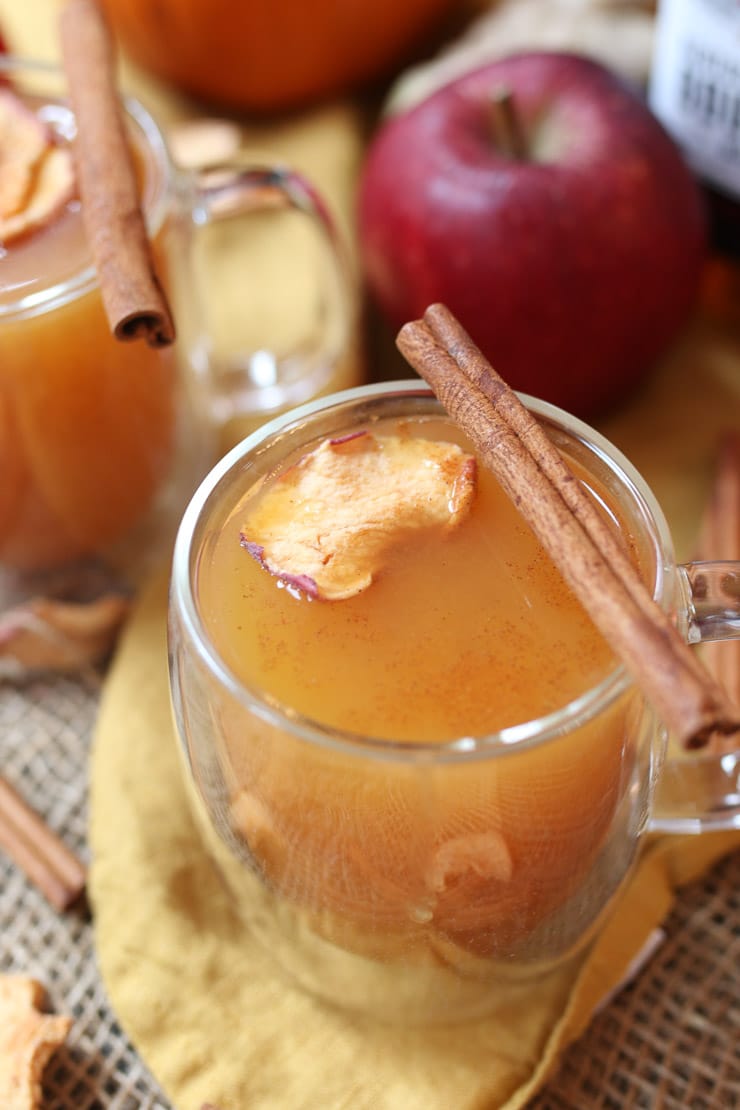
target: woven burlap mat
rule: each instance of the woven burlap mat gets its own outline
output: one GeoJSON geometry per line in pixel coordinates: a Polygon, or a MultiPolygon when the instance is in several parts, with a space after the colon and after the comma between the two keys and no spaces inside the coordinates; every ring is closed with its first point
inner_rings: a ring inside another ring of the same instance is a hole
{"type": "MultiPolygon", "coordinates": [[[[564,1056],[559,1072],[531,1105],[532,1110],[716,1110],[740,1106],[740,854],[735,854],[713,869],[701,882],[683,890],[663,927],[664,939],[640,973],[596,1016],[586,1035],[564,1056]]],[[[30,973],[46,984],[52,1006],[75,1018],[68,1044],[47,1071],[44,1110],[171,1110],[112,1014],[97,971],[91,925],[84,914],[57,915],[5,857],[0,854],[0,970],[30,973]]],[[[4,774],[84,858],[86,849],[87,763],[101,680],[93,673],[78,679],[56,678],[0,687],[0,763],[4,774]]]]}

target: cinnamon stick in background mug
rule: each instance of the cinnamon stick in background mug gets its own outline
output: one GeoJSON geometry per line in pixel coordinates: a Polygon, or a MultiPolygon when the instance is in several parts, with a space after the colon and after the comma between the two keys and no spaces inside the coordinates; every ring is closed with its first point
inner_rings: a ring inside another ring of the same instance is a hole
{"type": "Polygon", "coordinates": [[[65,0],[60,17],[62,53],[69,86],[70,100],[77,122],[74,152],[87,237],[90,244],[112,333],[117,339],[128,340],[143,336],[151,346],[168,345],[175,339],[175,325],[157,271],[140,201],[140,190],[115,80],[115,62],[113,44],[102,9],[94,0],[65,0]]]}

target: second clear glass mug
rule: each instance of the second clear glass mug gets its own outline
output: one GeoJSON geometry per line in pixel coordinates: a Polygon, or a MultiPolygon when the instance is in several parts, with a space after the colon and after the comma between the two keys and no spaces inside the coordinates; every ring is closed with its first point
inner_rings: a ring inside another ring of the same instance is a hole
{"type": "MultiPolygon", "coordinates": [[[[251,688],[234,675],[209,635],[199,601],[199,576],[217,536],[245,491],[325,438],[341,437],[382,420],[425,421],[445,414],[424,384],[401,382],[351,390],[308,405],[263,427],[230,452],[203,482],[186,511],[176,540],[170,600],[171,691],[190,797],[208,849],[222,870],[247,929],[292,979],[317,997],[384,1020],[426,1023],[464,1020],[505,1010],[514,990],[527,989],[577,956],[593,938],[636,858],[645,831],[681,832],[740,827],[739,752],[666,758],[666,732],[622,667],[553,713],[488,735],[431,743],[392,741],[336,731],[278,704],[268,691],[251,688]],[[474,860],[465,873],[449,873],[467,842],[474,860]]],[[[740,565],[736,563],[676,565],[666,519],[645,482],[621,453],[587,425],[548,404],[524,398],[557,446],[606,489],[635,541],[651,592],[690,640],[740,637],[740,565]]]]}
{"type": "MultiPolygon", "coordinates": [[[[79,201],[73,200],[42,229],[0,248],[0,568],[11,569],[18,587],[33,572],[35,589],[43,572],[96,555],[125,568],[142,560],[166,535],[170,543],[187,498],[220,451],[225,422],[242,416],[251,428],[269,414],[354,382],[346,358],[354,317],[353,284],[332,219],[312,185],[291,168],[241,161],[190,173],[175,168],[156,120],[136,100],[125,101],[126,119],[142,184],[142,203],[160,275],[172,300],[178,336],[173,348],[152,350],[141,341],[122,343],[111,338],[94,269],[82,232],[79,201]],[[269,221],[280,211],[293,214],[311,237],[314,301],[310,308],[311,326],[295,351],[229,349],[221,337],[219,358],[214,356],[214,338],[204,326],[204,279],[214,281],[219,275],[203,274],[196,251],[203,229],[244,217],[254,226],[253,213],[269,221]]],[[[0,84],[18,95],[62,147],[73,141],[76,122],[67,104],[64,74],[54,66],[7,56],[0,58],[0,84]]]]}

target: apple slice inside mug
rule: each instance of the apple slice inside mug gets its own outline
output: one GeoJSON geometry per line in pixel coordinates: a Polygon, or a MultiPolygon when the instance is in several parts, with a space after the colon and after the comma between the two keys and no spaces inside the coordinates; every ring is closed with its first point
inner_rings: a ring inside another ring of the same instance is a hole
{"type": "Polygon", "coordinates": [[[413,769],[395,768],[370,774],[363,768],[322,766],[307,749],[266,745],[250,770],[251,786],[238,789],[231,802],[234,828],[247,843],[252,857],[272,889],[309,912],[318,931],[327,936],[355,934],[349,946],[364,950],[416,930],[432,944],[441,937],[475,956],[507,956],[568,899],[599,855],[623,789],[623,733],[610,734],[613,722],[594,723],[563,741],[560,755],[551,768],[536,750],[476,778],[444,770],[445,782],[419,777],[413,769]],[[434,806],[434,835],[429,820],[430,806],[434,806]]]}

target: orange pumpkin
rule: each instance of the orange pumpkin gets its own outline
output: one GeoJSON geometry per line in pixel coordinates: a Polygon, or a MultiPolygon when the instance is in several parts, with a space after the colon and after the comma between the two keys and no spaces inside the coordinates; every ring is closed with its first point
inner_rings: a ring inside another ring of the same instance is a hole
{"type": "Polygon", "coordinates": [[[452,0],[238,0],[102,0],[114,33],[131,57],[149,71],[196,97],[233,108],[260,111],[291,108],[350,90],[373,78],[390,73],[406,62],[454,4],[452,0]]]}

